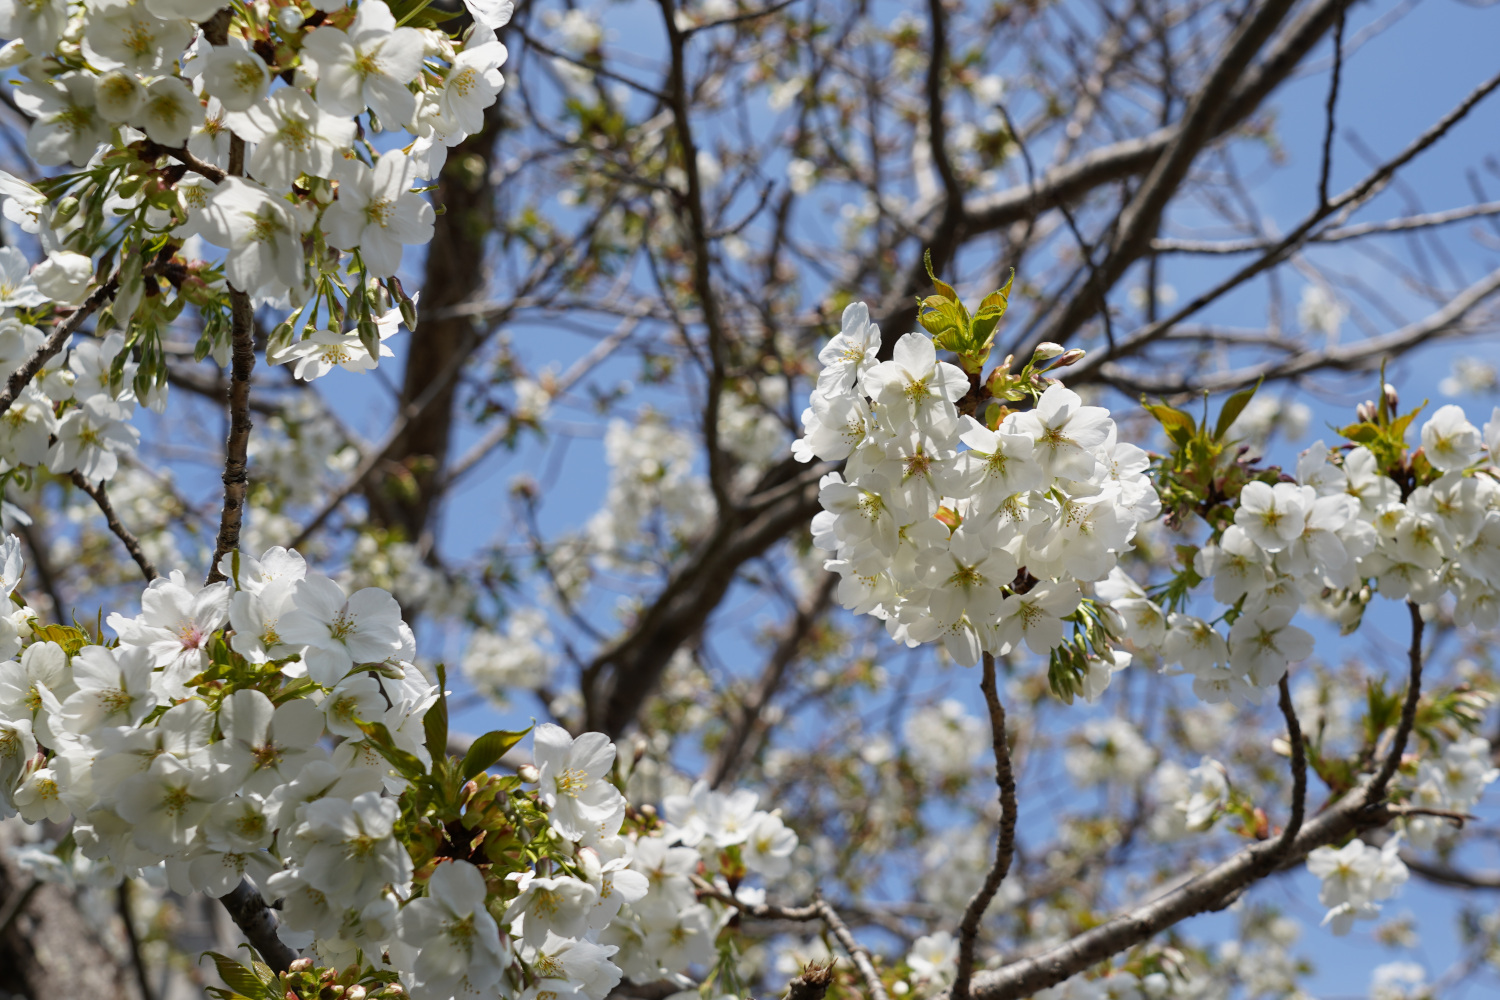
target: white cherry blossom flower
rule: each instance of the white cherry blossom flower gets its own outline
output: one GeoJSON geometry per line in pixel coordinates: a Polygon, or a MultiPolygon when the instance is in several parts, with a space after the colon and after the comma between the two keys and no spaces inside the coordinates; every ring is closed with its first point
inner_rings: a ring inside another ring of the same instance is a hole
{"type": "Polygon", "coordinates": [[[294,585],[293,610],[280,617],[278,634],[285,643],[308,646],[303,658],[311,679],[330,688],[344,677],[356,664],[381,663],[401,650],[400,607],[387,591],[373,587],[361,589],[348,598],[337,583],[323,576],[310,576],[294,585]]]}
{"type": "Polygon", "coordinates": [[[549,808],[549,819],[554,829],[563,836],[575,841],[581,839],[600,823],[613,815],[621,796],[608,780],[616,755],[616,747],[601,733],[584,733],[575,739],[559,726],[548,723],[538,727],[534,736],[534,759],[539,772],[538,782],[541,799],[549,808]]]}
{"type": "Polygon", "coordinates": [[[849,393],[878,362],[878,354],[881,344],[881,334],[878,326],[870,321],[868,306],[862,302],[854,302],[845,307],[842,316],[842,329],[820,350],[818,358],[823,367],[818,377],[818,394],[832,396],[849,393]]]}
{"type": "Polygon", "coordinates": [[[270,77],[265,62],[240,39],[231,37],[225,46],[209,46],[207,52],[203,54],[201,76],[206,93],[217,99],[226,112],[246,112],[264,97],[269,89],[270,77]]]}
{"type": "Polygon", "coordinates": [[[323,177],[331,177],[343,151],[352,145],[356,132],[356,123],[320,107],[304,90],[284,87],[241,111],[232,111],[226,103],[225,122],[234,133],[256,144],[248,162],[249,173],[259,182],[273,189],[282,190],[290,187],[299,174],[323,177]]]}
{"type": "Polygon", "coordinates": [[[235,177],[227,177],[215,188],[198,223],[198,232],[207,242],[225,249],[225,273],[234,288],[272,298],[301,288],[305,280],[302,238],[308,222],[304,214],[258,185],[235,177]]]}
{"type": "Polygon", "coordinates": [[[403,245],[425,244],[433,238],[434,210],[425,199],[411,191],[415,176],[414,166],[402,152],[392,151],[380,157],[373,169],[358,161],[348,161],[339,172],[338,200],[325,211],[322,222],[331,244],[345,250],[359,249],[369,274],[378,277],[391,277],[399,269],[403,245]]]}
{"type": "Polygon", "coordinates": [[[389,129],[410,121],[417,101],[406,85],[420,74],[425,44],[417,29],[396,26],[395,18],[383,0],[365,0],[359,4],[354,22],[347,31],[327,26],[319,27],[304,39],[302,53],[305,64],[317,81],[317,103],[331,114],[346,117],[360,115],[368,105],[389,129]]]}
{"type": "Polygon", "coordinates": [[[451,860],[438,865],[427,882],[427,895],[411,901],[399,913],[399,935],[405,944],[417,950],[412,972],[415,980],[412,993],[416,1000],[442,1000],[490,995],[511,960],[506,940],[486,908],[487,890],[481,872],[467,861],[451,860]]]}
{"type": "Polygon", "coordinates": [[[1479,431],[1467,419],[1461,406],[1450,404],[1438,409],[1422,427],[1421,436],[1423,451],[1428,461],[1433,467],[1442,471],[1461,470],[1476,460],[1484,444],[1479,431]]]}

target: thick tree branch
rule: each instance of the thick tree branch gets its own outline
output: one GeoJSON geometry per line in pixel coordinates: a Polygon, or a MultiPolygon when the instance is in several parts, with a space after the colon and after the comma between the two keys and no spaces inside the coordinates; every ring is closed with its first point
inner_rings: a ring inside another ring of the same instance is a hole
{"type": "Polygon", "coordinates": [[[249,942],[256,950],[263,961],[275,971],[286,972],[292,961],[298,957],[297,952],[282,942],[277,933],[277,919],[273,910],[265,904],[258,891],[243,879],[231,892],[220,898],[220,902],[249,942]]]}
{"type": "Polygon", "coordinates": [[[1254,58],[1294,6],[1296,0],[1266,0],[1258,5],[1230,39],[1207,78],[1195,93],[1172,138],[1118,218],[1114,240],[1102,265],[1092,271],[1082,294],[1068,297],[1061,313],[1031,339],[1035,342],[1064,342],[1098,310],[1106,292],[1149,247],[1168,202],[1177,194],[1192,164],[1206,144],[1220,132],[1219,121],[1226,116],[1229,97],[1254,58]]]}
{"type": "Polygon", "coordinates": [[[985,651],[981,687],[989,711],[996,780],[999,791],[1000,819],[995,859],[980,889],[969,903],[960,926],[956,977],[951,992],[952,1000],[968,1000],[974,964],[975,943],[983,917],[1009,870],[1014,853],[1017,812],[1016,784],[1011,764],[1004,707],[999,698],[994,657],[985,651]]]}

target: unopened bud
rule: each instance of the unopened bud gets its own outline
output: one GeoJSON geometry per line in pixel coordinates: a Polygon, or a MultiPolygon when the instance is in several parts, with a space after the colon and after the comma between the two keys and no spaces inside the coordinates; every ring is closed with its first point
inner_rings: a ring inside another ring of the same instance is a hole
{"type": "Polygon", "coordinates": [[[393,982],[388,984],[384,989],[384,994],[394,997],[398,997],[404,994],[404,988],[398,983],[393,982]]]}
{"type": "Polygon", "coordinates": [[[299,957],[291,962],[289,966],[289,971],[294,972],[303,972],[309,970],[313,965],[313,960],[309,957],[299,957]]]}
{"type": "MultiPolygon", "coordinates": [[[[476,780],[471,779],[465,783],[461,790],[461,795],[464,800],[471,798],[478,790],[478,784],[476,780]]],[[[354,999],[359,1000],[359,998],[354,999]]]]}
{"type": "Polygon", "coordinates": [[[1373,401],[1367,400],[1360,404],[1356,409],[1356,418],[1362,422],[1370,422],[1375,420],[1377,412],[1376,407],[1373,401]]]}
{"type": "Polygon", "coordinates": [[[70,196],[61,200],[54,211],[52,221],[54,226],[68,221],[76,214],[79,208],[79,200],[75,197],[70,196]]]}
{"type": "Polygon", "coordinates": [[[351,986],[346,990],[345,995],[346,1000],[365,1000],[367,993],[366,987],[356,984],[351,986]]]}
{"type": "Polygon", "coordinates": [[[1399,410],[1399,397],[1396,389],[1391,383],[1386,383],[1383,388],[1383,392],[1384,402],[1388,412],[1394,414],[1399,410]]]}
{"type": "Polygon", "coordinates": [[[540,779],[540,773],[538,769],[535,765],[527,763],[519,766],[517,770],[517,775],[523,783],[537,783],[540,779]]]}
{"type": "Polygon", "coordinates": [[[1031,359],[1031,364],[1035,365],[1059,356],[1065,352],[1065,348],[1055,343],[1049,342],[1043,342],[1037,346],[1031,359]]]}
{"type": "Polygon", "coordinates": [[[940,507],[935,516],[937,520],[949,528],[950,531],[956,530],[962,522],[963,519],[956,509],[945,507],[940,507]]]}
{"type": "Polygon", "coordinates": [[[399,308],[403,323],[411,332],[415,332],[417,328],[417,312],[414,304],[411,299],[403,298],[398,301],[399,308]]]}
{"type": "Polygon", "coordinates": [[[1053,371],[1070,366],[1083,359],[1086,353],[1083,349],[1072,349],[1063,353],[1054,364],[1052,364],[1048,370],[1053,371]]]}

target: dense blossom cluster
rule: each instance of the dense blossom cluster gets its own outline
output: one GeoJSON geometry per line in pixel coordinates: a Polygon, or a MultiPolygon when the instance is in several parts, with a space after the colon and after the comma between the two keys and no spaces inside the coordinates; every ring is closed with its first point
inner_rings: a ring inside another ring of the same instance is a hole
{"type": "MultiPolygon", "coordinates": [[[[431,240],[434,209],[417,191],[443,167],[447,150],[478,129],[501,87],[506,50],[493,33],[510,19],[511,3],[477,0],[469,5],[475,23],[462,39],[444,35],[426,4],[383,2],[254,5],[222,10],[217,2],[73,3],[57,0],[0,3],[0,34],[11,39],[0,61],[20,74],[14,101],[32,120],[26,144],[37,164],[72,168],[34,186],[7,174],[0,178],[7,216],[35,236],[45,258],[30,270],[20,251],[6,249],[3,306],[24,311],[78,306],[94,290],[104,291],[105,320],[147,355],[137,391],[164,385],[160,331],[188,304],[205,314],[201,352],[229,356],[226,286],[301,315],[301,333],[290,319],[274,331],[267,360],[292,365],[297,378],[314,379],[337,367],[365,371],[391,352],[382,343],[403,322],[415,324],[415,304],[395,279],[405,248],[431,240]]],[[[80,399],[78,422],[108,430],[122,415],[115,408],[85,403],[120,396],[93,388],[80,399]]],[[[86,377],[120,385],[118,345],[86,377]]]]}
{"type": "Polygon", "coordinates": [[[1207,700],[1254,704],[1264,689],[1276,685],[1290,663],[1305,659],[1312,652],[1312,635],[1291,622],[1304,605],[1322,601],[1347,632],[1357,627],[1373,593],[1426,606],[1448,593],[1455,597],[1454,622],[1492,628],[1500,619],[1500,484],[1480,467],[1493,461],[1489,449],[1500,442],[1500,415],[1487,424],[1483,433],[1467,420],[1461,408],[1451,405],[1439,408],[1421,428],[1422,453],[1432,481],[1408,488],[1390,476],[1372,449],[1360,444],[1340,453],[1318,442],[1300,455],[1293,475],[1278,481],[1253,480],[1244,484],[1232,519],[1194,554],[1193,571],[1209,584],[1214,599],[1234,612],[1227,633],[1216,629],[1208,617],[1169,610],[1121,572],[1100,589],[1137,650],[1149,651],[1195,677],[1194,690],[1207,700]]]}
{"type": "MultiPolygon", "coordinates": [[[[509,811],[534,816],[529,852],[434,854],[418,802],[440,790],[449,765],[428,744],[428,712],[440,710],[441,691],[414,664],[414,639],[390,593],[371,587],[347,595],[337,582],[309,571],[297,552],[276,548],[257,559],[225,557],[226,582],[192,588],[179,573],[149,584],[137,616],[109,615],[113,643],[76,627],[41,626],[29,607],[0,620],[0,643],[11,658],[0,665],[0,816],[71,824],[71,847],[29,851],[28,863],[41,877],[107,884],[156,869],[176,891],[223,896],[245,882],[280,905],[284,938],[334,966],[362,961],[399,976],[417,1000],[493,995],[496,989],[602,1000],[625,974],[648,981],[714,964],[725,905],[748,875],[786,876],[798,838],[750,792],[717,793],[702,785],[665,801],[661,820],[627,819],[626,800],[613,783],[616,747],[599,733],[573,738],[554,724],[536,729],[533,763],[488,790],[512,795],[509,811]],[[700,876],[717,880],[700,903],[700,876]]],[[[4,588],[14,590],[23,569],[15,537],[3,548],[4,588]]],[[[461,792],[475,817],[484,791],[472,779],[461,792]]]]}
{"type": "MultiPolygon", "coordinates": [[[[823,364],[794,454],[801,460],[845,461],[844,471],[826,475],[819,494],[824,509],[813,522],[815,544],[836,554],[825,565],[843,578],[837,594],[843,606],[884,619],[892,636],[911,645],[938,640],[958,662],[973,665],[984,651],[998,656],[1023,647],[1046,656],[1069,638],[1068,619],[1077,619],[1084,586],[1106,577],[1129,546],[1139,524],[1160,512],[1144,450],[1121,440],[1107,409],[1085,405],[1077,394],[1051,379],[1032,409],[1006,413],[993,427],[958,409],[971,387],[963,369],[938,359],[932,338],[913,332],[897,341],[891,361],[878,361],[882,335],[862,302],[845,309],[842,330],[818,355],[823,364]]],[[[1087,694],[1095,697],[1129,658],[1123,651],[1091,668],[1087,694]]],[[[1077,360],[1046,345],[1033,362],[1077,360]]]]}

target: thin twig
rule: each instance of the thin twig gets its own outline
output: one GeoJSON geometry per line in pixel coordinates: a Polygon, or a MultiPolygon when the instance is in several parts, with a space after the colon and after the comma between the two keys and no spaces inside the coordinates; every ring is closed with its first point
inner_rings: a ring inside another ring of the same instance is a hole
{"type": "Polygon", "coordinates": [[[855,939],[848,927],[825,899],[818,895],[813,904],[831,932],[851,956],[864,982],[872,1000],[889,1000],[888,994],[873,964],[869,951],[855,939]]]}
{"type": "MultiPolygon", "coordinates": [[[[1484,202],[1465,207],[1393,219],[1325,229],[1308,236],[1306,243],[1334,243],[1370,236],[1440,226],[1470,219],[1500,214],[1500,202],[1484,202]]],[[[1157,253],[1230,254],[1263,251],[1275,245],[1278,240],[1258,237],[1241,240],[1197,240],[1173,238],[1159,238],[1152,241],[1152,250],[1157,253]]]]}
{"type": "Polygon", "coordinates": [[[145,553],[137,536],[124,526],[113,507],[103,482],[96,486],[77,470],[70,473],[73,484],[91,498],[104,516],[110,529],[122,543],[138,566],[148,583],[156,579],[159,574],[153,562],[145,553]]]}
{"type": "Polygon", "coordinates": [[[110,278],[94,290],[80,306],[54,327],[52,334],[45,340],[9,378],[3,390],[0,390],[0,415],[6,413],[15,399],[52,357],[60,351],[69,339],[82,325],[84,321],[113,297],[119,288],[120,274],[118,269],[110,278]]]}
{"type": "Polygon", "coordinates": [[[142,1000],[153,1000],[153,993],[151,989],[139,938],[136,932],[131,905],[131,892],[132,880],[128,877],[123,879],[117,891],[117,901],[119,913],[124,927],[133,969],[142,1000]]]}
{"type": "Polygon", "coordinates": [[[1400,766],[1410,734],[1414,728],[1417,709],[1420,698],[1423,663],[1422,647],[1425,625],[1418,604],[1407,601],[1411,626],[1411,638],[1408,652],[1409,666],[1408,686],[1401,716],[1385,759],[1371,786],[1371,800],[1377,802],[1400,766]]]}
{"type": "Polygon", "coordinates": [[[1283,856],[1290,850],[1301,828],[1305,815],[1305,807],[1308,779],[1308,770],[1304,738],[1290,693],[1288,675],[1284,672],[1279,683],[1279,706],[1288,727],[1288,737],[1291,749],[1291,765],[1293,780],[1293,789],[1291,813],[1278,844],[1280,852],[1283,856]]]}
{"type": "Polygon", "coordinates": [[[1328,205],[1328,191],[1330,178],[1333,142],[1336,122],[1335,117],[1343,60],[1343,37],[1347,12],[1341,9],[1335,25],[1333,41],[1334,51],[1329,91],[1326,106],[1326,121],[1318,193],[1318,205],[1323,206],[1328,205]]]}
{"type": "Polygon", "coordinates": [[[952,1000],[968,1000],[970,979],[973,973],[975,944],[982,919],[1007,874],[1013,859],[1017,808],[1016,784],[1012,768],[1006,732],[1006,715],[998,694],[994,656],[985,651],[983,658],[981,688],[989,711],[993,749],[995,756],[995,775],[1001,812],[995,859],[980,889],[969,903],[960,926],[956,977],[951,992],[952,1000]]]}
{"type": "Polygon", "coordinates": [[[684,37],[688,37],[699,32],[715,28],[737,24],[765,17],[779,12],[793,3],[797,0],[779,0],[779,2],[760,10],[751,11],[736,15],[687,27],[683,32],[684,37]]]}

